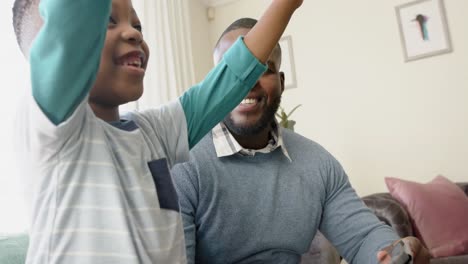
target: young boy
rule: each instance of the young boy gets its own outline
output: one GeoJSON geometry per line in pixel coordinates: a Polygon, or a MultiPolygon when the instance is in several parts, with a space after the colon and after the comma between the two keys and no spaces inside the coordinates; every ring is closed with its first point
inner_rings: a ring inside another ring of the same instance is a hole
{"type": "Polygon", "coordinates": [[[177,198],[168,168],[187,159],[189,150],[216,124],[239,103],[265,70],[265,63],[294,11],[302,4],[302,0],[273,0],[256,27],[245,38],[240,38],[223,59],[208,75],[204,81],[188,90],[181,98],[157,109],[131,114],[124,118],[119,116],[119,105],[138,99],[143,91],[143,82],[149,54],[148,48],[141,33],[141,26],[130,0],[41,0],[42,27],[37,36],[24,36],[34,22],[20,20],[35,5],[30,0],[15,0],[15,23],[19,42],[25,53],[30,45],[27,40],[35,39],[30,52],[32,95],[24,103],[20,114],[19,145],[26,166],[25,179],[32,208],[31,213],[30,244],[26,263],[186,263],[183,233],[177,198]]]}

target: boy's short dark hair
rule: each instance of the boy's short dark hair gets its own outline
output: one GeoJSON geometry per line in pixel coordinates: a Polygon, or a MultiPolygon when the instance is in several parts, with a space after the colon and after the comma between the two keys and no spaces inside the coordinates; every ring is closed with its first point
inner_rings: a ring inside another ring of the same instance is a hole
{"type": "Polygon", "coordinates": [[[20,47],[22,47],[23,46],[22,39],[23,26],[24,18],[32,4],[33,0],[15,0],[12,11],[13,11],[13,26],[17,41],[20,47]]]}
{"type": "Polygon", "coordinates": [[[22,53],[28,58],[29,53],[29,49],[34,39],[42,26],[42,19],[39,13],[39,5],[42,0],[15,0],[13,6],[12,10],[13,16],[13,26],[17,41],[22,53]]]}

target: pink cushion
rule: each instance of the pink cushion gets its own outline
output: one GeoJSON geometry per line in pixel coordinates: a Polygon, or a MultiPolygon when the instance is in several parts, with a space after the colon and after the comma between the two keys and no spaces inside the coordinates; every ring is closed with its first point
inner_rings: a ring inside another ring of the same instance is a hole
{"type": "Polygon", "coordinates": [[[412,221],[416,237],[423,241],[433,257],[441,257],[468,254],[468,198],[462,190],[455,184],[443,176],[438,176],[430,182],[424,184],[393,178],[386,178],[385,181],[391,195],[401,203],[407,210],[412,221]]]}

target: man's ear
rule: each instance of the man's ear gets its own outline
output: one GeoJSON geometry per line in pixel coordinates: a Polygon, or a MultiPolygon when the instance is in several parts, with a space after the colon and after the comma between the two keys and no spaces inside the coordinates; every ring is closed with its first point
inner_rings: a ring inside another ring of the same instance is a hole
{"type": "Polygon", "coordinates": [[[281,93],[283,93],[285,88],[285,77],[284,72],[281,72],[279,73],[280,75],[281,89],[281,93]]]}

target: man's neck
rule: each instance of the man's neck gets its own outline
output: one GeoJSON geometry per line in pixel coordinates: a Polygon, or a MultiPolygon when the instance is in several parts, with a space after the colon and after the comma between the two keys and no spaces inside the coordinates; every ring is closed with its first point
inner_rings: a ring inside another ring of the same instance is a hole
{"type": "Polygon", "coordinates": [[[231,133],[236,140],[243,148],[248,149],[252,149],[254,150],[261,149],[267,146],[269,142],[272,128],[271,126],[272,125],[268,126],[260,132],[254,135],[236,135],[236,134],[231,132],[231,133]]]}

